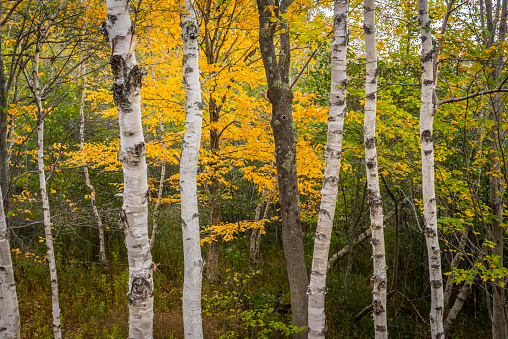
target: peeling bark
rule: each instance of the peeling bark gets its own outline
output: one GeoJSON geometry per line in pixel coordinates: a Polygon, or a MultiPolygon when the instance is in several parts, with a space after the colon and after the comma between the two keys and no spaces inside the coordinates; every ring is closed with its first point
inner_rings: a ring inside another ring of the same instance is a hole
{"type": "Polygon", "coordinates": [[[131,23],[128,0],[106,0],[107,12],[106,29],[112,50],[110,61],[113,77],[113,98],[119,112],[120,136],[120,149],[118,153],[118,157],[123,166],[124,181],[123,204],[120,214],[119,224],[123,226],[128,255],[129,271],[129,339],[143,339],[152,338],[153,318],[153,292],[152,261],[148,233],[148,195],[147,170],[145,155],[145,147],[141,117],[141,83],[143,72],[137,64],[134,51],[131,51],[131,46],[136,39],[134,35],[134,27],[131,23]]]}

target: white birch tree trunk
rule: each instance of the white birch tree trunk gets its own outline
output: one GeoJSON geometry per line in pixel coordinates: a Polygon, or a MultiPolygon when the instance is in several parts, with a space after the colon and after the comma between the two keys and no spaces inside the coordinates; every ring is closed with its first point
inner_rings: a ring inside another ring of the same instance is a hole
{"type": "Polygon", "coordinates": [[[113,97],[119,113],[120,135],[120,148],[118,156],[123,165],[124,184],[123,205],[120,214],[119,225],[124,228],[128,255],[129,271],[129,338],[143,339],[152,338],[153,318],[153,291],[152,262],[148,232],[148,197],[147,168],[145,156],[145,147],[141,116],[141,84],[143,72],[137,64],[134,52],[137,42],[130,16],[130,0],[107,0],[107,14],[106,27],[112,51],[110,60],[113,76],[113,97]]]}
{"type": "Polygon", "coordinates": [[[53,331],[55,339],[62,338],[61,332],[59,300],[58,285],[56,263],[54,252],[54,245],[53,241],[51,220],[49,200],[47,192],[46,183],[44,157],[44,112],[42,104],[42,99],[39,87],[39,62],[40,56],[39,52],[40,46],[40,39],[36,47],[36,52],[34,56],[34,68],[32,77],[33,85],[32,90],[36,100],[37,110],[37,128],[38,132],[37,149],[38,169],[41,198],[43,207],[43,220],[46,242],[48,258],[47,258],[50,271],[52,298],[53,331]]]}
{"type": "MultiPolygon", "coordinates": [[[[104,227],[99,213],[96,204],[96,192],[94,187],[91,183],[87,164],[83,164],[83,170],[85,178],[85,183],[89,190],[90,190],[91,202],[92,207],[94,216],[98,226],[99,234],[99,247],[101,262],[104,274],[108,274],[108,267],[105,248],[104,227]]],[[[80,129],[79,131],[80,149],[82,152],[84,148],[85,110],[85,99],[87,86],[86,67],[84,59],[83,61],[81,69],[83,84],[82,94],[81,98],[80,107],[80,129]]]]}
{"type": "Polygon", "coordinates": [[[19,309],[16,290],[14,275],[11,257],[11,252],[9,242],[8,230],[6,221],[6,217],[4,213],[2,191],[0,186],[0,338],[13,339],[20,339],[20,322],[19,309]]]}
{"type": "Polygon", "coordinates": [[[347,25],[349,0],[334,0],[334,7],[333,36],[331,67],[331,86],[327,141],[325,152],[325,166],[322,192],[322,197],[317,225],[310,281],[308,289],[309,300],[308,305],[308,323],[309,327],[308,338],[324,338],[326,329],[325,300],[329,249],[337,200],[341,158],[344,120],[346,113],[346,90],[347,80],[346,76],[347,56],[347,25]]]}
{"type": "Polygon", "coordinates": [[[444,300],[440,247],[438,237],[434,166],[433,143],[433,117],[436,109],[435,102],[435,90],[433,78],[433,62],[434,52],[432,48],[432,39],[427,0],[418,0],[418,20],[420,24],[420,29],[422,44],[422,60],[423,68],[420,119],[420,135],[422,162],[422,185],[424,209],[425,234],[428,252],[431,293],[431,302],[430,321],[432,338],[444,338],[443,320],[444,300]]]}
{"type": "Polygon", "coordinates": [[[187,0],[185,10],[181,15],[183,19],[181,23],[182,30],[183,52],[184,85],[186,96],[185,110],[186,114],[185,130],[180,163],[180,179],[181,211],[184,257],[183,313],[185,338],[199,339],[203,338],[201,306],[202,273],[204,264],[201,253],[196,180],[201,136],[202,118],[202,108],[201,87],[199,78],[198,15],[192,0],[187,0]]]}
{"type": "Polygon", "coordinates": [[[372,232],[372,237],[371,241],[373,250],[373,318],[376,338],[388,338],[387,322],[386,317],[387,307],[386,303],[387,285],[387,269],[385,255],[383,212],[379,181],[376,142],[376,122],[377,88],[378,76],[375,29],[376,25],[375,16],[375,4],[374,0],[365,0],[364,7],[364,31],[366,55],[366,74],[365,97],[364,139],[365,147],[367,188],[370,210],[370,216],[372,232]]]}
{"type": "MultiPolygon", "coordinates": [[[[466,229],[461,235],[457,252],[452,259],[450,266],[451,273],[448,277],[444,290],[444,309],[447,310],[449,305],[449,301],[452,293],[453,281],[455,277],[454,270],[458,265],[460,261],[461,255],[464,250],[468,236],[468,232],[466,229]]],[[[445,328],[446,330],[446,323],[445,328]]]]}
{"type": "Polygon", "coordinates": [[[444,326],[444,328],[446,331],[450,329],[457,317],[459,313],[462,308],[464,303],[470,292],[472,287],[469,283],[465,282],[461,289],[455,300],[455,301],[452,307],[448,313],[444,326]]]}

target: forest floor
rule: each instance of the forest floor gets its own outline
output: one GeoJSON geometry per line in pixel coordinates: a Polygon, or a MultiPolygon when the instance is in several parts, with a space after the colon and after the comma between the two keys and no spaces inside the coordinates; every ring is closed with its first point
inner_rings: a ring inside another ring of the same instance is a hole
{"type": "MultiPolygon", "coordinates": [[[[291,321],[289,292],[280,238],[266,236],[262,244],[260,265],[257,270],[249,269],[248,249],[248,237],[242,237],[224,244],[221,249],[220,277],[218,283],[211,283],[203,278],[202,306],[204,335],[206,339],[229,338],[288,338],[294,329],[289,325],[291,321]]],[[[128,271],[125,250],[120,237],[116,245],[108,249],[109,274],[103,274],[98,259],[88,255],[88,261],[66,261],[57,259],[63,337],[70,339],[87,339],[100,338],[123,339],[128,337],[128,271]]],[[[371,315],[367,315],[357,322],[353,317],[371,302],[371,289],[369,275],[373,266],[369,253],[360,246],[356,252],[348,288],[343,287],[347,260],[340,262],[328,273],[327,316],[327,339],[374,338],[371,315]]],[[[178,231],[179,223],[174,222],[162,229],[152,255],[158,268],[154,275],[154,338],[183,338],[183,322],[181,308],[183,257],[181,235],[178,231]]],[[[52,330],[51,291],[47,263],[32,253],[16,252],[13,258],[22,325],[22,338],[53,338],[52,330]]],[[[388,301],[390,338],[430,338],[427,312],[429,305],[428,291],[422,286],[428,286],[425,276],[402,274],[397,288],[406,294],[406,298],[395,295],[388,301]]],[[[481,308],[482,292],[474,290],[447,337],[452,338],[471,339],[491,337],[490,324],[486,310],[481,308]]],[[[312,245],[312,241],[305,241],[308,247],[312,245]]],[[[313,250],[306,247],[307,254],[313,250]]],[[[77,257],[73,253],[66,257],[77,257]]]]}

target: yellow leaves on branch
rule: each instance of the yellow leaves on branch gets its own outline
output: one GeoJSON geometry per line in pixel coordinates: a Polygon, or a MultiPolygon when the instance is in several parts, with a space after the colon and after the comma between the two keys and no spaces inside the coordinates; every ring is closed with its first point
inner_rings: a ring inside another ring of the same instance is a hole
{"type": "Polygon", "coordinates": [[[264,227],[264,223],[271,221],[268,219],[264,219],[259,221],[242,221],[234,223],[222,223],[218,225],[213,226],[209,226],[205,228],[200,232],[209,234],[206,237],[201,239],[201,245],[209,242],[221,240],[226,242],[234,239],[240,234],[250,229],[260,229],[262,234],[265,234],[264,227]]]}

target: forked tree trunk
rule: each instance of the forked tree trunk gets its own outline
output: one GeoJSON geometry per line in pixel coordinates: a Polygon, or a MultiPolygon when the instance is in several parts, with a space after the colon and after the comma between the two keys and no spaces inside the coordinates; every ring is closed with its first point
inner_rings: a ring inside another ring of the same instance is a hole
{"type": "Polygon", "coordinates": [[[438,236],[435,185],[433,143],[433,117],[436,109],[434,100],[435,90],[433,78],[433,62],[434,52],[432,48],[432,39],[427,0],[418,0],[418,15],[422,44],[422,56],[423,72],[420,117],[420,134],[422,165],[422,185],[424,209],[425,234],[428,252],[431,295],[430,325],[432,338],[444,338],[443,317],[444,301],[440,246],[438,236]]]}
{"type": "Polygon", "coordinates": [[[366,166],[367,188],[369,202],[372,233],[373,263],[374,274],[373,275],[373,315],[375,334],[375,338],[388,338],[387,321],[386,317],[387,309],[386,301],[387,287],[387,269],[385,257],[385,250],[383,224],[383,213],[378,171],[377,153],[376,146],[376,121],[377,89],[378,75],[375,31],[375,4],[374,0],[365,0],[364,11],[364,29],[366,56],[365,114],[364,127],[364,135],[366,166]]]}
{"type": "MultiPolygon", "coordinates": [[[[259,261],[260,243],[262,234],[262,230],[264,229],[265,222],[263,221],[259,228],[255,228],[252,230],[250,242],[250,264],[252,268],[257,268],[259,261]]],[[[269,210],[272,199],[273,191],[270,191],[267,199],[265,209],[263,214],[262,219],[266,220],[268,217],[269,210]]],[[[264,198],[266,197],[266,191],[264,191],[263,196],[260,202],[256,211],[255,221],[259,221],[261,217],[261,209],[264,202],[264,198]]]]}
{"type": "Polygon", "coordinates": [[[51,222],[50,208],[46,185],[44,157],[44,122],[45,114],[42,105],[42,99],[39,87],[39,80],[40,40],[38,40],[34,57],[34,68],[32,78],[32,90],[35,97],[37,108],[37,129],[38,133],[37,148],[38,169],[39,177],[40,191],[43,208],[43,222],[44,226],[48,258],[47,259],[50,271],[52,298],[53,331],[55,339],[62,339],[61,329],[59,299],[57,273],[51,222]]]}
{"type": "Polygon", "coordinates": [[[152,261],[148,233],[148,201],[149,195],[147,179],[147,168],[145,156],[145,147],[141,116],[141,84],[143,72],[137,64],[134,52],[137,42],[134,32],[134,27],[131,23],[129,0],[107,0],[107,14],[106,27],[112,51],[110,60],[113,77],[113,97],[119,113],[120,137],[120,149],[117,157],[122,162],[124,179],[123,205],[120,211],[119,225],[124,228],[128,255],[129,273],[129,338],[143,339],[152,338],[153,318],[153,292],[152,261]]]}
{"type": "MultiPolygon", "coordinates": [[[[298,327],[307,326],[308,322],[308,298],[306,294],[308,287],[308,276],[305,261],[300,212],[300,198],[298,188],[298,183],[296,159],[296,140],[293,125],[292,107],[293,95],[290,85],[289,77],[290,59],[291,50],[289,28],[283,18],[293,0],[283,0],[274,2],[270,0],[257,0],[260,27],[259,36],[259,43],[268,86],[267,96],[272,104],[272,113],[271,124],[275,145],[275,154],[279,192],[279,197],[282,228],[282,239],[291,297],[292,319],[293,325],[298,327]],[[279,38],[279,54],[276,53],[275,38],[276,33],[279,38]]],[[[306,331],[293,334],[295,339],[307,337],[306,331]]]]}
{"type": "Polygon", "coordinates": [[[185,10],[181,15],[183,19],[181,23],[182,30],[183,52],[184,85],[186,96],[185,108],[186,112],[186,118],[185,131],[180,164],[180,179],[181,211],[184,257],[183,313],[185,338],[199,339],[203,338],[201,310],[201,297],[203,262],[201,254],[196,179],[201,138],[202,116],[202,108],[201,87],[199,77],[198,15],[192,0],[187,0],[185,10]]]}
{"type": "MultiPolygon", "coordinates": [[[[255,255],[254,253],[255,249],[255,245],[257,234],[258,229],[254,227],[251,231],[250,238],[249,255],[250,253],[250,265],[251,267],[255,267],[255,263],[254,259],[255,255]]],[[[262,196],[260,200],[257,205],[255,213],[255,219],[254,219],[256,222],[260,220],[261,216],[262,209],[266,198],[267,192],[266,187],[263,191],[262,196]]]]}
{"type": "Polygon", "coordinates": [[[11,258],[11,252],[9,242],[8,230],[3,207],[3,202],[2,189],[0,185],[0,338],[16,339],[20,339],[20,322],[19,309],[16,290],[13,268],[11,258]]]}
{"type": "Polygon", "coordinates": [[[324,153],[325,159],[325,165],[321,201],[315,239],[313,257],[309,288],[307,292],[309,296],[308,307],[309,338],[325,338],[326,321],[325,308],[326,282],[328,263],[329,250],[337,199],[341,159],[344,121],[346,113],[347,57],[347,45],[348,37],[347,28],[349,0],[334,0],[333,33],[331,67],[331,81],[330,100],[328,124],[327,143],[324,153]]]}
{"type": "MultiPolygon", "coordinates": [[[[105,248],[104,228],[101,217],[98,211],[96,204],[96,192],[94,187],[91,183],[87,164],[83,164],[83,170],[85,178],[85,182],[90,192],[91,202],[92,207],[94,216],[98,226],[99,232],[99,247],[101,262],[104,274],[108,274],[108,267],[105,248]]],[[[87,86],[86,67],[85,61],[83,59],[82,63],[81,74],[83,82],[83,86],[80,107],[80,128],[79,132],[80,142],[80,149],[82,152],[84,148],[85,110],[85,99],[87,86]]]]}

